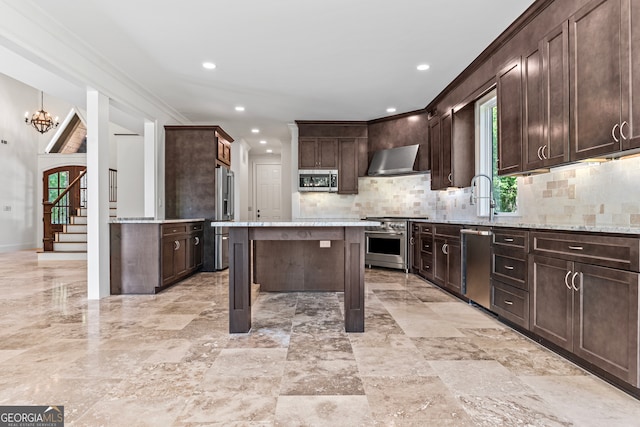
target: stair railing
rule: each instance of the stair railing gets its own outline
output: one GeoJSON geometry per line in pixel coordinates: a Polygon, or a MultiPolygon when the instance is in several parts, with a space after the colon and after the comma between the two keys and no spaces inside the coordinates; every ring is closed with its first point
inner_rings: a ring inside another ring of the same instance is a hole
{"type": "MultiPolygon", "coordinates": [[[[43,231],[43,251],[53,251],[53,245],[55,237],[55,233],[52,226],[52,213],[55,208],[61,208],[57,205],[67,196],[70,191],[75,190],[80,191],[80,182],[82,178],[86,173],[86,167],[65,189],[54,201],[43,201],[43,220],[44,224],[43,231]]],[[[69,207],[64,207],[67,211],[64,217],[67,224],[69,220],[69,207]]]]}

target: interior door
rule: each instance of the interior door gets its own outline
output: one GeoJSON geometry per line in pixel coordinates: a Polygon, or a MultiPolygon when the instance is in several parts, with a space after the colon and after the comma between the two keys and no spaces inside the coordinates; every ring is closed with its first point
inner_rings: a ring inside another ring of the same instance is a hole
{"type": "Polygon", "coordinates": [[[277,164],[256,164],[255,184],[254,187],[256,214],[256,220],[265,221],[274,221],[282,219],[281,182],[281,165],[277,164]]]}

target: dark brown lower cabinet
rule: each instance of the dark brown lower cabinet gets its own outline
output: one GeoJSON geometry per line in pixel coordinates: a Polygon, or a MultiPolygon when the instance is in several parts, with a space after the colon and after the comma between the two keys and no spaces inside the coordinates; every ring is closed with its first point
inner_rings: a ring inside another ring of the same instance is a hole
{"type": "Polygon", "coordinates": [[[438,284],[458,294],[461,294],[461,249],[459,239],[442,237],[435,236],[434,239],[434,269],[433,280],[438,284]]]}
{"type": "Polygon", "coordinates": [[[638,273],[555,258],[530,255],[531,331],[545,339],[575,354],[579,357],[601,368],[635,387],[640,384],[638,377],[638,273]]]}
{"type": "Polygon", "coordinates": [[[203,259],[203,221],[190,222],[140,223],[110,223],[110,252],[111,294],[151,294],[156,293],[184,279],[202,267],[203,259]]]}

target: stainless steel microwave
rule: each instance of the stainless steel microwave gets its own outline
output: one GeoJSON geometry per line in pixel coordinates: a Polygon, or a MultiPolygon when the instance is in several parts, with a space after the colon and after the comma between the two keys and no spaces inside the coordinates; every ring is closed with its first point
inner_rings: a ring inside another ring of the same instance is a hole
{"type": "Polygon", "coordinates": [[[311,191],[324,192],[337,192],[338,188],[338,170],[299,170],[299,183],[298,188],[300,192],[307,192],[311,191]]]}

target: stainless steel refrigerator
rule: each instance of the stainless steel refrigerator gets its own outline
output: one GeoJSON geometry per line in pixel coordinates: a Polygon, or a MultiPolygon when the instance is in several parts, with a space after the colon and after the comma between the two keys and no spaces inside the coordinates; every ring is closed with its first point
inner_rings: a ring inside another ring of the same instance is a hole
{"type": "MultiPolygon", "coordinates": [[[[233,221],[234,217],[234,175],[232,171],[220,165],[216,170],[216,206],[215,217],[216,221],[233,221]]],[[[228,264],[229,234],[228,227],[215,227],[214,231],[215,253],[215,269],[220,270],[228,268],[228,264]]]]}

